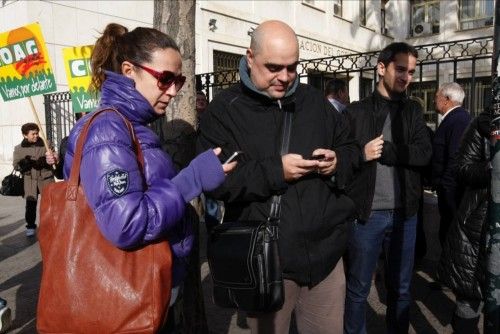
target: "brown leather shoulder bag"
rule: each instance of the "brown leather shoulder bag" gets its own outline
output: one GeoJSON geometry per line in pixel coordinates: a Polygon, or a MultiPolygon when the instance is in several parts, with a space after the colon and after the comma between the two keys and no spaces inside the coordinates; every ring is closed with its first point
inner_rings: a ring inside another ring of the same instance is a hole
{"type": "MultiPolygon", "coordinates": [[[[41,198],[39,240],[43,263],[42,279],[37,311],[37,329],[40,333],[154,333],[160,328],[166,316],[170,297],[172,257],[170,247],[167,241],[158,242],[133,250],[121,250],[105,239],[98,228],[92,210],[89,206],[80,182],[80,166],[83,147],[91,123],[101,112],[118,112],[112,109],[98,111],[87,121],[78,140],[69,180],[48,185],[44,188],[41,198]]],[[[138,161],[143,169],[143,158],[141,149],[131,124],[122,116],[134,142],[138,161]]]]}

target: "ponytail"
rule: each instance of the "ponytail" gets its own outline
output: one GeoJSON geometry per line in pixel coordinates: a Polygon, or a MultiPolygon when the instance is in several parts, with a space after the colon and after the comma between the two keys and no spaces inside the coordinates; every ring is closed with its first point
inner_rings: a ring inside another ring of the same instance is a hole
{"type": "Polygon", "coordinates": [[[96,92],[100,90],[105,78],[105,70],[121,74],[121,64],[125,61],[129,61],[142,63],[151,61],[151,53],[158,49],[164,49],[171,48],[179,52],[179,48],[173,39],[169,36],[153,28],[139,27],[129,32],[127,28],[117,23],[110,23],[106,27],[102,35],[96,42],[91,57],[92,76],[90,88],[96,92]]]}
{"type": "Polygon", "coordinates": [[[118,49],[117,45],[120,38],[129,31],[127,28],[119,24],[112,23],[107,25],[101,37],[96,42],[91,57],[92,78],[91,81],[91,89],[97,92],[100,90],[101,86],[105,79],[105,75],[104,70],[108,70],[119,73],[119,67],[121,63],[119,65],[116,58],[118,49]]]}

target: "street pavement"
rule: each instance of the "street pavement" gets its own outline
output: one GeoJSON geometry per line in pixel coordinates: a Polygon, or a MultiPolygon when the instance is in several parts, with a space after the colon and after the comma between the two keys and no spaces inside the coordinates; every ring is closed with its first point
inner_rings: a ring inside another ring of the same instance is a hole
{"type": "MultiPolygon", "coordinates": [[[[36,307],[42,266],[38,242],[25,236],[24,203],[23,198],[0,196],[0,296],[7,300],[12,312],[13,323],[9,333],[36,333],[36,307]]],[[[434,274],[440,252],[438,234],[439,217],[434,199],[429,200],[424,207],[424,226],[428,248],[424,260],[417,264],[413,280],[413,293],[414,301],[411,307],[411,324],[410,333],[452,333],[450,322],[454,305],[454,296],[448,289],[440,290],[434,289],[428,284],[434,281],[434,274]]],[[[246,334],[251,332],[245,326],[246,322],[244,314],[239,314],[232,310],[216,307],[211,300],[211,281],[204,251],[201,256],[201,275],[207,319],[210,333],[217,334],[229,333],[236,334],[246,334]]],[[[370,293],[367,320],[368,333],[385,333],[385,293],[382,270],[378,270],[370,293]]],[[[201,238],[201,250],[205,249],[204,238],[201,238]]]]}

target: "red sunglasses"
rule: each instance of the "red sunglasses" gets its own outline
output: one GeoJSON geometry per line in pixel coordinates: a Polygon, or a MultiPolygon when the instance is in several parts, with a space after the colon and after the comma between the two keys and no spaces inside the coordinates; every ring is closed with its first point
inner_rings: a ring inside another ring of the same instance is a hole
{"type": "Polygon", "coordinates": [[[186,80],[186,77],[182,75],[176,75],[172,72],[168,71],[159,72],[155,70],[135,62],[130,61],[132,64],[144,70],[150,74],[158,80],[157,83],[159,90],[165,91],[169,89],[172,84],[175,84],[176,91],[179,91],[183,86],[186,80]]]}

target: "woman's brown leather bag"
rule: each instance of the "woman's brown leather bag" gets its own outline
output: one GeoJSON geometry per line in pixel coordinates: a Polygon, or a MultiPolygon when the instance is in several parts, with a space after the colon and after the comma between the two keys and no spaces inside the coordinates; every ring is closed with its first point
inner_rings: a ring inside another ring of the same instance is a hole
{"type": "MultiPolygon", "coordinates": [[[[41,212],[39,238],[43,263],[43,271],[37,313],[37,329],[40,333],[154,333],[160,328],[167,314],[171,288],[171,272],[172,260],[170,247],[167,241],[162,241],[129,251],[119,249],[104,238],[99,230],[93,213],[87,202],[84,192],[79,182],[79,175],[82,150],[90,124],[99,113],[113,110],[109,109],[97,112],[87,122],[78,140],[69,180],[50,184],[44,188],[41,199],[41,212]]],[[[143,167],[142,152],[129,121],[124,118],[135,144],[138,160],[143,167]]]]}

